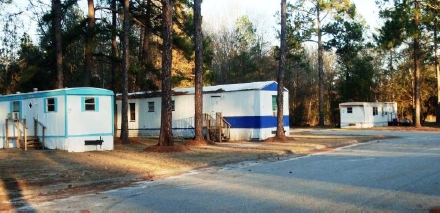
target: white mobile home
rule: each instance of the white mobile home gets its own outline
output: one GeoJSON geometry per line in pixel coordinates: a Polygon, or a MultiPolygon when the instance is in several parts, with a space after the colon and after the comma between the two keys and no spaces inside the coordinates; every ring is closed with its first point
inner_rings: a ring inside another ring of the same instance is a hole
{"type": "Polygon", "coordinates": [[[82,87],[84,88],[68,88],[45,91],[38,91],[0,96],[0,123],[1,127],[0,134],[1,139],[0,148],[4,148],[23,147],[27,142],[26,137],[34,137],[42,144],[44,144],[44,148],[66,150],[70,152],[78,152],[100,150],[113,150],[114,121],[114,94],[112,91],[98,88],[82,87]]]}
{"type": "MultiPolygon", "coordinates": [[[[220,124],[223,129],[223,139],[236,140],[263,140],[275,136],[277,120],[276,113],[277,109],[276,102],[278,84],[274,81],[248,83],[211,86],[203,87],[203,101],[204,123],[205,133],[210,131],[209,123],[220,124]]],[[[160,92],[138,92],[129,94],[128,109],[129,133],[130,137],[157,137],[160,131],[161,105],[161,101],[160,92]]],[[[194,136],[194,115],[195,111],[194,100],[195,88],[178,88],[173,90],[172,101],[173,105],[172,120],[173,135],[176,137],[191,138],[194,136]]],[[[284,89],[284,100],[283,109],[284,129],[287,135],[289,135],[289,128],[288,91],[284,89]]],[[[121,113],[121,97],[119,93],[117,96],[117,128],[120,129],[121,113]]],[[[221,140],[219,136],[215,140],[221,140]]]]}
{"type": "Polygon", "coordinates": [[[393,102],[350,102],[339,104],[340,112],[340,128],[366,128],[380,126],[388,126],[390,122],[396,121],[397,117],[397,103],[393,102]]]}

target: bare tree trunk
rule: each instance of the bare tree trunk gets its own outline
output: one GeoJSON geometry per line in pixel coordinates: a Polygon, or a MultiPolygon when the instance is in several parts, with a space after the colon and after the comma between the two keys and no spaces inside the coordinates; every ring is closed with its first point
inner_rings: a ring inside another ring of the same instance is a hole
{"type": "Polygon", "coordinates": [[[63,62],[62,43],[62,39],[61,18],[61,1],[59,0],[53,0],[52,4],[53,8],[54,16],[55,41],[56,61],[57,78],[55,87],[59,89],[64,87],[63,82],[64,78],[63,71],[63,62]]]}
{"type": "Polygon", "coordinates": [[[324,125],[324,114],[323,107],[324,103],[323,84],[323,55],[322,34],[321,26],[320,13],[320,4],[321,3],[317,2],[317,19],[318,49],[318,66],[319,86],[318,84],[319,92],[319,126],[323,127],[324,125]]]}
{"type": "Polygon", "coordinates": [[[124,4],[123,9],[124,13],[123,28],[124,31],[123,36],[123,43],[122,41],[123,49],[123,54],[122,67],[123,75],[122,79],[123,83],[122,101],[121,126],[121,133],[120,138],[123,143],[129,143],[128,138],[128,81],[129,59],[129,40],[130,28],[129,23],[130,19],[129,8],[129,0],[124,0],[124,4]]]}
{"type": "Polygon", "coordinates": [[[162,35],[163,39],[162,62],[162,95],[161,126],[159,138],[158,146],[174,146],[174,140],[172,130],[172,112],[171,105],[172,107],[171,92],[171,84],[172,52],[172,40],[173,30],[172,26],[173,22],[172,20],[173,16],[173,0],[162,0],[163,16],[163,28],[162,35]]]}
{"type": "Polygon", "coordinates": [[[414,126],[417,127],[421,127],[420,116],[421,112],[420,105],[420,88],[419,90],[420,84],[419,80],[420,76],[420,49],[419,38],[420,40],[419,34],[420,36],[419,29],[419,17],[418,13],[419,7],[419,1],[415,0],[415,22],[417,34],[415,35],[414,42],[414,93],[415,105],[414,122],[414,126]]]}
{"type": "Polygon", "coordinates": [[[277,79],[278,83],[277,94],[277,100],[276,98],[277,106],[277,126],[276,137],[285,137],[284,128],[283,113],[284,99],[283,95],[284,89],[284,79],[286,59],[286,52],[287,48],[286,39],[286,0],[281,0],[281,23],[280,46],[280,54],[279,69],[277,79]]]}
{"type": "Polygon", "coordinates": [[[194,0],[194,20],[195,36],[194,40],[195,46],[195,140],[199,141],[204,139],[203,136],[203,77],[203,48],[202,44],[203,38],[201,27],[201,18],[202,20],[201,11],[201,6],[202,0],[194,0]]]}
{"type": "Polygon", "coordinates": [[[93,60],[92,56],[93,50],[93,45],[95,22],[95,14],[94,1],[92,0],[88,0],[88,17],[87,24],[88,22],[87,30],[86,43],[85,56],[84,75],[84,79],[83,86],[87,86],[85,87],[91,86],[91,76],[92,76],[91,72],[93,64],[93,60]]]}
{"type": "MultiPolygon", "coordinates": [[[[116,92],[116,78],[117,62],[116,57],[117,59],[117,53],[116,32],[116,23],[117,25],[116,18],[117,9],[116,6],[116,0],[112,0],[111,4],[112,12],[112,20],[111,45],[111,59],[112,57],[111,64],[111,89],[115,94],[116,92]]],[[[115,110],[114,113],[114,124],[115,132],[116,134],[117,126],[117,112],[118,110],[116,106],[116,99],[114,99],[115,110]]]]}
{"type": "Polygon", "coordinates": [[[438,43],[437,36],[438,24],[437,17],[434,24],[434,48],[435,62],[435,66],[437,82],[437,94],[438,98],[437,100],[436,123],[439,124],[440,124],[440,72],[438,54],[438,43]]]}
{"type": "Polygon", "coordinates": [[[112,26],[112,32],[111,43],[112,41],[111,48],[111,54],[112,58],[111,63],[111,88],[115,93],[116,91],[116,73],[118,65],[117,58],[117,40],[116,42],[117,35],[116,30],[117,26],[117,15],[116,17],[117,11],[116,4],[116,0],[112,0],[112,26]]]}

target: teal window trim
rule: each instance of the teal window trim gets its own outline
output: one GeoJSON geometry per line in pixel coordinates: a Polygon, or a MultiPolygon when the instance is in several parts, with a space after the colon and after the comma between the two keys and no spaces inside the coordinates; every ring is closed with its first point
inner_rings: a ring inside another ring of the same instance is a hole
{"type": "Polygon", "coordinates": [[[47,102],[48,102],[46,98],[43,104],[44,109],[44,113],[47,113],[48,112],[47,108],[48,110],[47,106],[47,102]]]}
{"type": "Polygon", "coordinates": [[[99,110],[99,97],[95,97],[95,111],[98,112],[99,110]]]}
{"type": "Polygon", "coordinates": [[[44,102],[44,111],[45,113],[50,112],[57,112],[58,110],[58,99],[55,97],[51,97],[53,98],[46,98],[44,102]]]}
{"type": "Polygon", "coordinates": [[[90,112],[91,111],[98,111],[99,103],[98,104],[99,100],[97,97],[93,97],[87,96],[89,97],[81,97],[81,103],[82,101],[81,110],[82,112],[86,111],[90,112]],[[92,100],[93,100],[93,102],[89,102],[92,100]]]}
{"type": "Polygon", "coordinates": [[[85,97],[81,97],[81,111],[84,112],[85,110],[85,97]]]}
{"type": "Polygon", "coordinates": [[[13,112],[18,112],[19,116],[19,119],[22,119],[22,115],[21,111],[22,105],[22,101],[11,101],[10,104],[10,110],[11,114],[13,112]],[[14,109],[14,105],[16,102],[18,106],[16,107],[19,109],[14,109]]]}

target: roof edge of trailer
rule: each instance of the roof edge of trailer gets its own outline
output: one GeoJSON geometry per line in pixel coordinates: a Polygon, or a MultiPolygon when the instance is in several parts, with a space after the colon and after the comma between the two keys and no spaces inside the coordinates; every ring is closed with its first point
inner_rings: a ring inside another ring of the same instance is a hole
{"type": "Polygon", "coordinates": [[[31,92],[23,93],[19,93],[4,95],[0,95],[0,101],[19,100],[29,98],[33,98],[46,97],[62,95],[89,95],[108,96],[112,96],[114,95],[113,91],[105,89],[92,87],[76,87],[72,88],[65,88],[50,90],[35,91],[31,92]]]}
{"type": "MultiPolygon", "coordinates": [[[[261,82],[242,83],[238,84],[228,84],[212,86],[203,86],[203,94],[228,92],[245,91],[257,90],[268,91],[277,91],[278,85],[276,81],[263,81],[261,82]]],[[[156,91],[143,91],[130,93],[128,94],[130,98],[138,98],[157,97],[161,97],[161,90],[156,91]]],[[[172,95],[187,95],[195,93],[195,87],[189,88],[176,88],[172,89],[172,95]]],[[[283,92],[289,92],[285,87],[283,92]]],[[[120,96],[123,94],[119,93],[115,96],[120,96]]]]}
{"type": "Polygon", "coordinates": [[[375,105],[388,104],[395,104],[398,102],[343,102],[345,103],[340,103],[339,106],[360,106],[371,105],[371,106],[375,105]]]}

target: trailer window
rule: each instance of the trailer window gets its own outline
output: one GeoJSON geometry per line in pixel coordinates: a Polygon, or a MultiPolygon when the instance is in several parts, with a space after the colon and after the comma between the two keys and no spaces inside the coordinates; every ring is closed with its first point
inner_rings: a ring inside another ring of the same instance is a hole
{"type": "Polygon", "coordinates": [[[378,115],[378,107],[373,107],[373,116],[378,115]]]}
{"type": "Polygon", "coordinates": [[[172,110],[173,111],[175,111],[175,102],[176,101],[172,100],[172,106],[171,104],[172,110]]]}
{"type": "Polygon", "coordinates": [[[135,107],[135,103],[129,103],[130,113],[130,121],[135,121],[136,119],[135,120],[136,116],[135,107]]]}
{"type": "Polygon", "coordinates": [[[154,112],[154,102],[148,102],[148,112],[154,112]]]}
{"type": "Polygon", "coordinates": [[[85,97],[85,103],[84,101],[85,106],[85,110],[88,111],[95,111],[95,98],[91,97],[85,97]]]}
{"type": "Polygon", "coordinates": [[[347,109],[347,113],[352,113],[352,107],[348,107],[347,109]]]}
{"type": "Polygon", "coordinates": [[[273,115],[276,116],[277,116],[277,97],[276,95],[272,95],[272,107],[273,115]]]}
{"type": "Polygon", "coordinates": [[[14,101],[12,104],[12,112],[20,112],[20,101],[14,101]]]}
{"type": "Polygon", "coordinates": [[[46,112],[55,112],[56,110],[56,99],[54,98],[47,98],[46,101],[46,112]]]}

